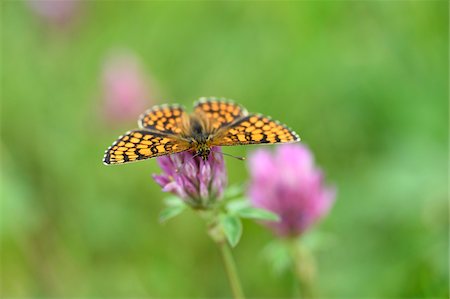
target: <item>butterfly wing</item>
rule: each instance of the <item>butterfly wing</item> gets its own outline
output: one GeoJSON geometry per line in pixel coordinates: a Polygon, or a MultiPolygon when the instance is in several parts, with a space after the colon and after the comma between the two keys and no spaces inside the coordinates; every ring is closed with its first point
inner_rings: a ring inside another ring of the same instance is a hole
{"type": "Polygon", "coordinates": [[[176,153],[189,150],[190,146],[188,142],[171,135],[143,130],[133,130],[135,131],[130,131],[120,137],[106,150],[103,161],[104,165],[116,164],[120,164],[142,160],[154,157],[176,153]]]}
{"type": "Polygon", "coordinates": [[[218,131],[212,140],[212,146],[230,146],[235,145],[258,144],[287,143],[300,141],[299,136],[292,130],[286,126],[263,115],[259,114],[253,114],[242,118],[233,124],[218,131]]]}
{"type": "Polygon", "coordinates": [[[175,104],[170,105],[163,105],[155,106],[142,114],[138,120],[138,124],[140,128],[156,132],[171,134],[179,134],[183,131],[184,123],[188,117],[182,106],[175,104]]]}
{"type": "Polygon", "coordinates": [[[222,98],[205,97],[199,99],[194,105],[194,112],[198,115],[202,115],[206,119],[207,119],[213,131],[227,126],[239,120],[248,115],[248,113],[246,109],[230,100],[222,98]]]}

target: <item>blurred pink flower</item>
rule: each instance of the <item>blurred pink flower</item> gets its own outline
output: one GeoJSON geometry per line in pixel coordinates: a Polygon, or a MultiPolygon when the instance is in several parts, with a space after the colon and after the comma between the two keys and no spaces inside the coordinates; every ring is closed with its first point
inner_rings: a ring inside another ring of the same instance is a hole
{"type": "Polygon", "coordinates": [[[280,222],[268,222],[264,224],[278,235],[284,237],[297,236],[301,234],[321,218],[327,214],[334,202],[335,196],[335,189],[324,186],[323,173],[315,167],[313,155],[305,145],[280,145],[274,154],[267,150],[258,150],[249,157],[249,165],[251,176],[251,181],[248,192],[252,205],[256,207],[265,209],[277,214],[280,218],[280,222]]]}
{"type": "Polygon", "coordinates": [[[80,8],[81,0],[26,0],[28,5],[34,13],[47,22],[59,25],[70,23],[79,12],[80,8]]]}
{"type": "Polygon", "coordinates": [[[103,68],[102,82],[103,88],[103,96],[104,106],[103,110],[107,119],[114,122],[118,121],[137,120],[139,115],[147,108],[153,105],[150,101],[150,83],[147,77],[144,73],[136,56],[130,53],[113,53],[107,58],[103,68]]]}
{"type": "Polygon", "coordinates": [[[194,208],[198,208],[202,209],[210,207],[220,200],[227,183],[227,175],[223,156],[219,147],[215,147],[211,152],[208,160],[204,161],[200,156],[193,157],[193,153],[189,151],[171,155],[159,157],[158,162],[163,173],[159,175],[153,174],[154,180],[162,187],[164,192],[170,192],[180,197],[188,204],[194,208]]]}

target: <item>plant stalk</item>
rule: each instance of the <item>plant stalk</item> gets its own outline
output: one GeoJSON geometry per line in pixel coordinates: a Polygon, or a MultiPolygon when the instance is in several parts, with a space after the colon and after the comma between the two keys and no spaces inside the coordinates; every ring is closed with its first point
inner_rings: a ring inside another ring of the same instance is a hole
{"type": "Polygon", "coordinates": [[[289,245],[292,258],[293,262],[293,268],[300,290],[300,298],[305,299],[311,299],[315,298],[314,280],[315,276],[316,269],[315,264],[313,258],[310,253],[300,246],[297,242],[297,240],[292,240],[289,245]]]}
{"type": "Polygon", "coordinates": [[[217,242],[222,256],[224,265],[232,292],[234,299],[244,299],[245,297],[243,293],[239,278],[237,272],[234,260],[229,246],[225,240],[221,242],[217,242]]]}
{"type": "Polygon", "coordinates": [[[209,211],[198,211],[199,215],[206,221],[208,228],[208,234],[217,245],[221,253],[224,266],[229,282],[229,283],[234,299],[245,299],[239,278],[234,260],[232,255],[231,250],[225,236],[222,228],[219,223],[218,215],[217,211],[213,212],[209,211]]]}

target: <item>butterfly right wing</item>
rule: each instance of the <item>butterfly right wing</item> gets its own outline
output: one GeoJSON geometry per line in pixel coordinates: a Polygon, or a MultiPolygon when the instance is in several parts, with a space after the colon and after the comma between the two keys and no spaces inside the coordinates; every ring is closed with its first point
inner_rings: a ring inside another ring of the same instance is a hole
{"type": "Polygon", "coordinates": [[[299,136],[292,130],[286,126],[270,118],[260,114],[251,114],[241,119],[229,126],[223,128],[217,132],[212,141],[212,146],[231,146],[236,145],[259,144],[290,143],[300,141],[299,136]]]}
{"type": "Polygon", "coordinates": [[[190,149],[190,145],[189,142],[175,136],[163,133],[159,133],[143,130],[133,130],[135,131],[130,131],[118,138],[106,151],[103,160],[104,165],[116,164],[120,164],[137,161],[159,156],[182,152],[190,149]]]}
{"type": "Polygon", "coordinates": [[[228,126],[242,118],[248,115],[247,109],[236,103],[231,100],[223,98],[207,97],[203,97],[194,103],[194,112],[204,117],[212,127],[212,131],[216,131],[224,127],[228,126]]]}

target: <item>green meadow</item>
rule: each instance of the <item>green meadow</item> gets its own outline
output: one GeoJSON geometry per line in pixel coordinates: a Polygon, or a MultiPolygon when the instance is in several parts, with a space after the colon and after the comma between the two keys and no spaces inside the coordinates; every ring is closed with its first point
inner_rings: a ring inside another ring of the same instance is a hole
{"type": "MultiPolygon", "coordinates": [[[[193,101],[203,96],[219,96],[233,99],[251,111],[269,115],[293,128],[312,151],[329,184],[337,187],[336,202],[329,215],[302,237],[313,243],[318,272],[317,283],[319,298],[448,298],[448,29],[449,9],[447,1],[84,1],[64,24],[49,21],[31,9],[29,2],[8,0],[1,3],[1,169],[0,262],[1,278],[0,296],[4,298],[226,298],[231,296],[218,250],[205,233],[205,224],[191,211],[162,225],[157,221],[166,196],[150,176],[161,171],[154,159],[122,166],[103,166],[103,152],[121,134],[135,128],[138,115],[124,119],[105,118],[102,76],[106,58],[114,49],[125,49],[136,56],[149,85],[147,106],[165,103],[179,103],[191,110],[193,101]]],[[[292,298],[294,277],[290,271],[276,272],[263,254],[275,236],[257,223],[245,220],[242,240],[233,252],[246,295],[250,298],[292,298]]],[[[246,184],[249,179],[247,163],[225,156],[230,184],[246,184]]],[[[258,146],[224,148],[230,154],[248,157],[258,146]]]]}

